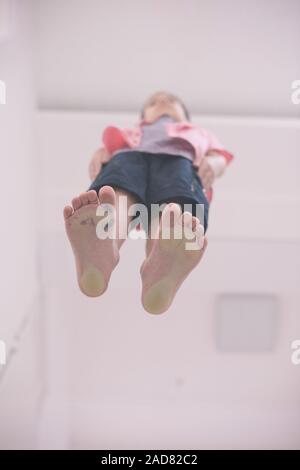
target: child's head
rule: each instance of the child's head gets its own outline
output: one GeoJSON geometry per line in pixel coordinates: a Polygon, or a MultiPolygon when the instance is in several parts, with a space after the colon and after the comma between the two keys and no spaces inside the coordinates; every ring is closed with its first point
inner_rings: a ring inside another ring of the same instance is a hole
{"type": "Polygon", "coordinates": [[[176,96],[168,92],[162,91],[156,92],[147,99],[142,108],[141,115],[141,119],[144,119],[148,122],[152,122],[161,116],[167,114],[172,117],[177,121],[181,121],[190,120],[189,112],[182,101],[176,96]]]}

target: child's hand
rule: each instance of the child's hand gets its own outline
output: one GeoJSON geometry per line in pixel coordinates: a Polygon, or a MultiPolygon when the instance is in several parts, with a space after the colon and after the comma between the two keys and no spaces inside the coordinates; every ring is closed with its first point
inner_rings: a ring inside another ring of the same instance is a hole
{"type": "Polygon", "coordinates": [[[91,181],[94,181],[96,177],[101,169],[102,164],[100,160],[96,157],[96,152],[93,157],[89,165],[89,174],[91,181]]]}
{"type": "Polygon", "coordinates": [[[209,189],[212,185],[215,179],[223,174],[226,166],[226,159],[221,155],[208,155],[203,158],[201,162],[198,170],[198,174],[200,178],[203,185],[204,189],[209,189]]]}
{"type": "Polygon", "coordinates": [[[95,180],[96,177],[100,171],[102,166],[102,159],[104,151],[104,149],[103,148],[99,148],[94,154],[90,162],[89,167],[89,174],[90,178],[92,181],[95,180]]]}
{"type": "Polygon", "coordinates": [[[215,179],[215,174],[213,168],[210,164],[209,161],[210,157],[203,157],[198,170],[198,175],[200,178],[204,189],[207,190],[211,187],[215,179]]]}

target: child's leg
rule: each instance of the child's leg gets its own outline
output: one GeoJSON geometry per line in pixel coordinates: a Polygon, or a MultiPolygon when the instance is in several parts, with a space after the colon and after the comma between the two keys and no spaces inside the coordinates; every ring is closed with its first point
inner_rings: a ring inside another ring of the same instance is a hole
{"type": "Polygon", "coordinates": [[[204,228],[197,217],[192,216],[190,212],[182,213],[180,205],[170,203],[165,208],[162,214],[158,226],[157,221],[152,221],[158,229],[156,238],[151,239],[151,229],[149,226],[146,248],[146,258],[140,270],[143,285],[142,294],[142,303],[146,311],[156,314],[165,312],[171,305],[177,291],[187,276],[199,263],[203,255],[207,245],[207,239],[204,235],[204,228]],[[170,237],[166,239],[162,237],[162,230],[163,226],[170,226],[170,237]],[[196,243],[199,249],[193,250],[187,249],[188,244],[196,243]],[[176,238],[174,234],[182,232],[182,238],[176,238]]]}
{"type": "Polygon", "coordinates": [[[104,293],[107,288],[111,274],[113,270],[119,262],[119,249],[127,237],[128,225],[133,216],[128,216],[126,208],[126,214],[121,213],[121,208],[119,201],[120,196],[127,196],[127,204],[128,206],[136,202],[132,194],[123,190],[109,186],[104,186],[100,188],[98,196],[96,190],[90,190],[81,194],[72,200],[72,207],[67,205],[64,209],[65,227],[75,258],[78,284],[82,292],[88,296],[94,297],[99,296],[104,293]],[[95,214],[98,206],[105,203],[109,203],[115,208],[116,238],[99,239],[96,233],[96,226],[102,218],[95,214]]]}

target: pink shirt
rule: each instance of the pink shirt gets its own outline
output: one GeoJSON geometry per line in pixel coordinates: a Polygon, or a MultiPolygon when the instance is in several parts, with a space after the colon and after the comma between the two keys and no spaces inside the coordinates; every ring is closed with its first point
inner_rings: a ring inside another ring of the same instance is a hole
{"type": "MultiPolygon", "coordinates": [[[[164,124],[165,131],[168,138],[178,139],[182,139],[193,148],[193,167],[198,168],[203,157],[210,151],[224,156],[228,165],[235,156],[226,150],[213,133],[206,129],[193,124],[188,121],[176,122],[171,121],[164,124]]],[[[114,126],[107,126],[102,133],[102,138],[103,144],[107,151],[106,157],[102,160],[104,163],[110,160],[118,150],[131,149],[137,149],[140,145],[143,131],[142,126],[148,122],[141,120],[132,128],[126,128],[120,129],[114,126]]],[[[206,193],[206,197],[210,203],[213,193],[213,189],[211,187],[206,193]]]]}
{"type": "MultiPolygon", "coordinates": [[[[141,140],[138,146],[130,150],[133,152],[137,151],[144,152],[148,155],[155,154],[165,155],[167,157],[177,155],[182,156],[192,161],[194,160],[194,149],[185,139],[176,139],[167,135],[166,131],[165,124],[172,122],[176,122],[174,118],[166,114],[159,117],[154,122],[148,123],[144,122],[141,124],[142,132],[141,140]]],[[[116,150],[112,155],[113,157],[115,153],[125,152],[129,151],[127,146],[122,149],[116,150]]]]}

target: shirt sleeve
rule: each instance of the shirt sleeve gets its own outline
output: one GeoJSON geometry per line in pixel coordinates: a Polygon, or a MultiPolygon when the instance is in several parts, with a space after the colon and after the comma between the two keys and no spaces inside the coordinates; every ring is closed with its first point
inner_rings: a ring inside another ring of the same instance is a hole
{"type": "Polygon", "coordinates": [[[107,126],[104,130],[102,134],[102,141],[109,154],[111,155],[116,151],[120,149],[120,148],[127,147],[127,144],[120,129],[114,126],[107,126]]]}
{"type": "Polygon", "coordinates": [[[207,131],[208,143],[208,151],[212,151],[223,156],[226,160],[226,164],[228,164],[233,160],[234,156],[232,153],[225,149],[218,139],[211,131],[207,131]]]}

